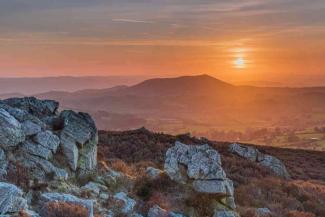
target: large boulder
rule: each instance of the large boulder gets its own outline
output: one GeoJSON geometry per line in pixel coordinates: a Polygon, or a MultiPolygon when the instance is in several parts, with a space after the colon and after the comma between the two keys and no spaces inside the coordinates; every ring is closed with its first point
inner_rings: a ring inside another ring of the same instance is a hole
{"type": "Polygon", "coordinates": [[[174,146],[167,150],[166,154],[165,165],[164,164],[165,171],[171,179],[181,184],[191,185],[193,190],[200,193],[211,194],[218,194],[223,201],[222,203],[226,203],[226,206],[232,209],[235,209],[234,194],[234,189],[232,181],[226,177],[226,175],[222,167],[220,154],[208,145],[186,145],[177,141],[174,146]]]}
{"type": "Polygon", "coordinates": [[[60,137],[63,151],[67,159],[71,169],[75,171],[79,168],[82,171],[87,171],[92,170],[96,167],[97,163],[97,148],[98,138],[97,129],[93,120],[88,114],[84,113],[77,113],[73,111],[63,111],[60,115],[64,123],[62,131],[60,133],[60,137]]]}
{"type": "Polygon", "coordinates": [[[27,202],[23,197],[23,191],[14,185],[8,183],[0,182],[0,214],[16,213],[20,211],[21,210],[27,209],[27,202]]]}
{"type": "Polygon", "coordinates": [[[252,147],[239,144],[234,143],[236,144],[231,144],[229,147],[229,152],[230,152],[239,156],[247,159],[267,168],[268,168],[272,171],[278,176],[286,179],[290,178],[290,176],[284,164],[277,158],[273,156],[261,153],[258,149],[252,147]]]}
{"type": "Polygon", "coordinates": [[[213,179],[221,180],[225,179],[226,175],[221,165],[221,161],[220,156],[218,152],[207,145],[197,146],[191,146],[176,142],[174,147],[170,148],[166,153],[165,166],[165,170],[172,180],[181,183],[185,183],[188,178],[192,179],[209,180],[215,180],[213,179]],[[182,174],[181,164],[187,167],[187,174],[182,174]]]}
{"type": "Polygon", "coordinates": [[[88,217],[93,217],[94,215],[94,201],[90,200],[82,199],[69,194],[53,193],[43,193],[41,196],[40,200],[40,204],[41,208],[48,202],[65,202],[73,204],[87,208],[88,212],[88,217]]]}
{"type": "Polygon", "coordinates": [[[11,115],[5,110],[1,108],[0,109],[0,146],[1,146],[5,149],[16,146],[21,142],[25,140],[25,135],[21,124],[11,115]]]}

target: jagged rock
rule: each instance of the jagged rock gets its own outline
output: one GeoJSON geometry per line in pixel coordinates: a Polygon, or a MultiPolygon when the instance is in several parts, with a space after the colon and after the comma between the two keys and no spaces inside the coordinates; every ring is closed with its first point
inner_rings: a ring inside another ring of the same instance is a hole
{"type": "Polygon", "coordinates": [[[21,124],[11,115],[5,110],[1,108],[0,109],[0,146],[5,149],[8,147],[15,146],[19,144],[21,142],[25,140],[25,135],[22,128],[21,124]]]}
{"type": "Polygon", "coordinates": [[[157,205],[153,206],[152,208],[150,208],[147,216],[150,217],[168,217],[168,212],[157,205]]]}
{"type": "Polygon", "coordinates": [[[233,182],[229,179],[224,179],[226,180],[197,180],[193,181],[193,186],[194,188],[197,192],[215,194],[225,194],[231,196],[233,196],[234,192],[233,182]]]}
{"type": "Polygon", "coordinates": [[[12,107],[18,108],[29,112],[29,113],[38,117],[42,117],[47,116],[54,115],[58,108],[59,104],[58,102],[51,100],[41,100],[37,99],[34,97],[27,97],[23,98],[12,98],[4,100],[3,99],[3,103],[4,103],[11,106],[12,107]]]}
{"type": "Polygon", "coordinates": [[[29,120],[40,126],[41,126],[42,129],[44,129],[46,128],[46,124],[42,122],[39,118],[29,113],[28,111],[17,108],[12,107],[6,104],[5,105],[3,101],[0,101],[0,108],[2,108],[8,112],[11,115],[18,121],[22,123],[29,120]]]}
{"type": "Polygon", "coordinates": [[[152,167],[148,167],[147,169],[146,167],[146,173],[150,178],[154,179],[158,178],[162,173],[163,175],[163,171],[152,167]]]}
{"type": "Polygon", "coordinates": [[[78,164],[79,152],[78,148],[75,142],[69,137],[64,134],[60,134],[62,135],[60,136],[62,148],[66,159],[70,167],[73,171],[76,171],[77,169],[78,164]]]}
{"type": "Polygon", "coordinates": [[[215,213],[213,217],[236,217],[240,216],[235,212],[231,211],[219,211],[215,212],[215,213]]]}
{"type": "Polygon", "coordinates": [[[68,172],[64,169],[59,168],[53,165],[51,162],[36,156],[30,155],[25,153],[21,155],[23,156],[17,156],[17,161],[22,163],[25,167],[31,169],[32,173],[31,174],[32,176],[41,180],[45,180],[50,175],[52,175],[57,178],[62,179],[67,179],[68,177],[68,172]]]}
{"type": "Polygon", "coordinates": [[[59,137],[55,135],[50,131],[42,131],[44,132],[40,132],[34,137],[34,141],[50,150],[54,153],[56,153],[58,147],[60,143],[60,141],[59,137]]]}
{"type": "Polygon", "coordinates": [[[166,211],[168,210],[163,209],[157,205],[156,205],[152,207],[151,207],[148,212],[148,217],[184,217],[184,215],[172,212],[166,211]]]}
{"type": "Polygon", "coordinates": [[[122,203],[121,212],[124,214],[129,214],[133,213],[136,203],[136,201],[128,196],[127,194],[123,192],[118,192],[120,193],[116,193],[113,198],[114,198],[114,200],[120,204],[121,203],[122,203]]]}
{"type": "Polygon", "coordinates": [[[186,182],[187,177],[184,176],[181,171],[180,164],[187,166],[187,174],[188,178],[195,179],[202,179],[206,180],[219,179],[225,179],[226,177],[224,170],[222,169],[220,156],[218,152],[207,145],[197,146],[190,146],[183,144],[179,142],[176,142],[174,147],[168,149],[166,155],[165,166],[165,170],[172,180],[182,183],[186,182]]]}
{"type": "Polygon", "coordinates": [[[94,215],[93,206],[94,201],[91,200],[81,199],[69,194],[51,193],[43,193],[41,196],[40,200],[41,206],[48,202],[58,201],[61,202],[67,202],[87,208],[88,212],[88,217],[93,217],[94,215]]]}
{"type": "Polygon", "coordinates": [[[261,153],[258,149],[251,147],[238,144],[234,143],[236,144],[231,144],[229,147],[229,151],[232,153],[244,158],[248,159],[272,170],[274,173],[280,177],[285,178],[290,178],[290,176],[284,164],[277,158],[273,156],[261,153]]]}
{"type": "Polygon", "coordinates": [[[41,132],[42,128],[37,124],[30,120],[27,120],[23,122],[22,125],[23,130],[26,136],[30,136],[35,135],[40,132],[41,132]]]}
{"type": "Polygon", "coordinates": [[[29,215],[27,216],[30,217],[40,217],[40,215],[34,211],[30,210],[25,210],[25,214],[29,215]]]}
{"type": "Polygon", "coordinates": [[[88,183],[80,189],[82,190],[92,192],[97,195],[98,195],[102,192],[100,191],[108,191],[108,188],[105,186],[98,183],[92,182],[90,182],[88,183]]]}
{"type": "Polygon", "coordinates": [[[258,163],[261,165],[270,169],[277,175],[280,177],[287,179],[291,178],[284,164],[277,158],[273,156],[269,155],[261,154],[263,155],[258,155],[258,163]]]}
{"type": "Polygon", "coordinates": [[[7,168],[8,164],[5,153],[3,150],[3,149],[0,148],[0,178],[6,175],[7,173],[7,168]]]}
{"type": "Polygon", "coordinates": [[[23,210],[27,208],[27,202],[23,197],[23,191],[14,185],[8,183],[0,182],[0,214],[15,213],[21,210],[23,210]]]}
{"type": "Polygon", "coordinates": [[[26,140],[28,141],[23,142],[21,147],[21,151],[26,152],[24,153],[29,153],[29,154],[37,156],[45,159],[48,160],[51,158],[52,158],[52,153],[50,149],[46,148],[43,146],[39,144],[26,140]]]}
{"type": "Polygon", "coordinates": [[[256,216],[259,217],[271,217],[272,215],[272,211],[271,213],[270,209],[266,208],[257,208],[255,211],[256,216]]]}
{"type": "Polygon", "coordinates": [[[64,122],[64,127],[60,134],[61,141],[64,153],[67,158],[69,163],[72,170],[79,168],[84,171],[88,171],[94,169],[97,164],[97,147],[98,139],[97,130],[94,122],[88,114],[84,113],[76,113],[72,111],[63,111],[60,116],[64,122]]]}

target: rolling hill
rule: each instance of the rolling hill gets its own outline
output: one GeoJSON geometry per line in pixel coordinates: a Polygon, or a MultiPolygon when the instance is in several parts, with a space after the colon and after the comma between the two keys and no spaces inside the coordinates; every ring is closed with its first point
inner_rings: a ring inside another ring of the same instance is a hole
{"type": "Polygon", "coordinates": [[[118,86],[113,88],[85,90],[74,92],[49,92],[36,95],[41,98],[50,98],[60,101],[63,107],[85,111],[92,113],[101,129],[118,129],[122,130],[140,127],[139,123],[153,130],[172,132],[181,132],[189,130],[204,130],[208,128],[235,129],[244,129],[248,127],[307,127],[325,123],[324,118],[315,118],[325,114],[325,87],[292,88],[280,87],[269,87],[235,86],[207,75],[188,76],[173,78],[163,78],[151,79],[132,86],[118,86]],[[124,127],[115,127],[110,124],[112,114],[119,114],[123,123],[117,124],[124,127]],[[128,125],[129,118],[141,120],[128,125]]]}

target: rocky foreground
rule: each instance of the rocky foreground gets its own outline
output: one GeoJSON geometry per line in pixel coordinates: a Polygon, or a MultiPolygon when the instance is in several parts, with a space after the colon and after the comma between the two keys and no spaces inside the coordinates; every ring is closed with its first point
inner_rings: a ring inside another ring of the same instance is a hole
{"type": "MultiPolygon", "coordinates": [[[[142,161],[136,169],[130,170],[126,163],[122,163],[116,159],[107,160],[103,157],[106,153],[104,149],[98,149],[98,133],[94,122],[88,114],[68,110],[60,112],[58,103],[50,100],[39,100],[35,98],[12,98],[0,102],[0,216],[61,217],[88,217],[99,216],[108,217],[119,216],[138,217],[142,216],[155,217],[180,217],[184,216],[195,217],[211,216],[216,217],[239,217],[240,212],[236,203],[236,186],[231,178],[235,175],[231,172],[227,173],[223,166],[223,157],[216,148],[204,143],[200,140],[197,144],[187,144],[177,141],[162,153],[163,166],[146,161],[145,149],[140,157],[142,161]],[[98,164],[97,156],[101,156],[98,164]]],[[[227,155],[235,156],[254,165],[262,171],[284,181],[290,179],[290,174],[282,161],[274,156],[261,152],[256,148],[239,144],[230,144],[227,150],[227,155]]],[[[251,217],[276,216],[268,207],[257,207],[252,212],[251,217]]],[[[113,135],[105,138],[114,144],[111,148],[115,147],[122,149],[122,142],[116,142],[113,135]]],[[[157,150],[151,150],[153,156],[157,150]]]]}

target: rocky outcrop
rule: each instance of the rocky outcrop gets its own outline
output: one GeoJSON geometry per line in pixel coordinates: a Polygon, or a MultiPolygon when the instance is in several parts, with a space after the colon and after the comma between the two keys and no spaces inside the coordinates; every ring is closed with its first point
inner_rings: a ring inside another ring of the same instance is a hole
{"type": "Polygon", "coordinates": [[[14,185],[8,183],[0,182],[0,214],[5,214],[14,213],[27,208],[27,202],[23,197],[23,191],[14,185]]]}
{"type": "Polygon", "coordinates": [[[191,184],[193,189],[197,192],[209,194],[217,194],[224,198],[223,204],[230,209],[235,209],[234,194],[234,189],[232,181],[226,177],[226,175],[222,167],[220,154],[208,145],[194,146],[196,145],[186,145],[179,142],[176,142],[174,147],[170,148],[166,153],[165,166],[165,171],[173,181],[183,184],[191,184]]]}
{"type": "Polygon", "coordinates": [[[36,178],[39,180],[45,180],[53,176],[67,179],[69,172],[71,176],[78,175],[83,175],[95,169],[97,164],[97,130],[94,122],[88,114],[69,111],[58,112],[59,103],[51,100],[40,100],[33,97],[26,97],[24,98],[13,98],[0,101],[0,162],[2,163],[0,167],[0,175],[6,173],[7,164],[6,157],[7,152],[10,152],[10,162],[15,166],[17,163],[27,168],[30,173],[31,178],[36,178]],[[64,155],[58,154],[58,150],[62,150],[64,155]]]}
{"type": "Polygon", "coordinates": [[[273,156],[261,153],[258,149],[252,147],[246,146],[239,144],[231,144],[229,147],[229,151],[232,153],[249,160],[257,163],[260,165],[270,169],[271,170],[278,176],[286,179],[290,178],[290,176],[284,164],[277,158],[273,156]]]}

